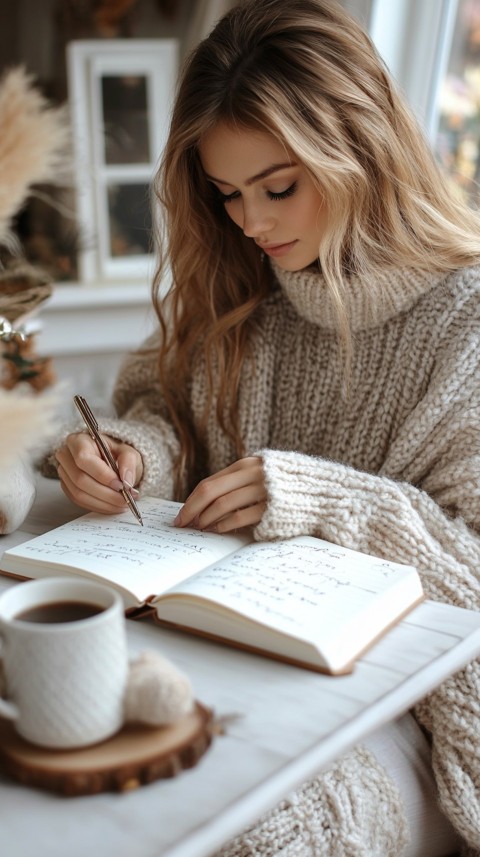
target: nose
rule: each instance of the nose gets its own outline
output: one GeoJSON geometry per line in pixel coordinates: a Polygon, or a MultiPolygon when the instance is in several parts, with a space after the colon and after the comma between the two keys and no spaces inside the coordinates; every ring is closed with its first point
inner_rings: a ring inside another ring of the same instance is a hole
{"type": "Polygon", "coordinates": [[[244,204],[242,228],[245,236],[256,239],[270,232],[273,228],[275,224],[275,219],[267,209],[261,204],[257,202],[253,203],[244,202],[244,204]]]}

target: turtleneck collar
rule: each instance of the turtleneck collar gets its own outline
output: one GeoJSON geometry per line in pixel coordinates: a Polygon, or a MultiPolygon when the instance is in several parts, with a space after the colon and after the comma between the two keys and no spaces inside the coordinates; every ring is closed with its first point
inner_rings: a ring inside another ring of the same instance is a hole
{"type": "MultiPolygon", "coordinates": [[[[348,277],[345,293],[345,305],[352,331],[358,331],[378,326],[412,306],[423,294],[427,292],[442,278],[438,273],[419,272],[412,269],[387,270],[374,281],[355,275],[348,277]]],[[[323,274],[312,266],[297,272],[291,272],[281,269],[276,263],[271,262],[273,270],[283,292],[294,307],[299,315],[320,326],[329,329],[338,329],[338,318],[333,297],[326,284],[323,274]]]]}

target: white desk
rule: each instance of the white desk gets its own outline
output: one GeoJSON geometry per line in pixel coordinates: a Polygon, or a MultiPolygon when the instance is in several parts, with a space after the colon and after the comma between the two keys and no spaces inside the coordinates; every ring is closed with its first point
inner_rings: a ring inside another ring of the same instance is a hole
{"type": "MultiPolygon", "coordinates": [[[[293,789],[383,723],[407,710],[415,701],[480,652],[480,614],[428,603],[421,605],[363,658],[352,675],[332,678],[163,629],[146,622],[127,622],[131,655],[145,648],[160,650],[191,677],[197,698],[214,709],[217,715],[239,714],[224,736],[218,737],[195,768],[169,780],[162,780],[129,793],[76,798],[65,798],[23,787],[0,776],[0,853],[6,857],[86,857],[206,857],[293,789]]],[[[0,538],[0,553],[30,535],[37,534],[76,516],[79,510],[66,500],[57,483],[40,479],[38,499],[21,532],[0,538]]],[[[21,585],[0,577],[0,592],[12,585],[21,585]]]]}

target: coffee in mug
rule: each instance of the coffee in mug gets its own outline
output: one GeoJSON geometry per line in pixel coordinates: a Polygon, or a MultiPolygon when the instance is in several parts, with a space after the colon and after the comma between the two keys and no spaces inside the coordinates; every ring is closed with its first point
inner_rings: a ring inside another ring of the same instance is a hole
{"type": "Polygon", "coordinates": [[[121,728],[123,721],[123,707],[128,668],[128,655],[123,604],[119,595],[109,587],[87,580],[54,577],[15,585],[0,597],[0,652],[6,683],[6,699],[0,699],[0,715],[12,718],[20,735],[35,744],[56,749],[84,747],[107,739],[121,728]]]}
{"type": "Polygon", "coordinates": [[[76,601],[61,601],[41,604],[24,610],[15,616],[16,621],[40,623],[43,624],[60,623],[78,621],[85,619],[102,612],[103,608],[100,606],[92,603],[76,601]]]}

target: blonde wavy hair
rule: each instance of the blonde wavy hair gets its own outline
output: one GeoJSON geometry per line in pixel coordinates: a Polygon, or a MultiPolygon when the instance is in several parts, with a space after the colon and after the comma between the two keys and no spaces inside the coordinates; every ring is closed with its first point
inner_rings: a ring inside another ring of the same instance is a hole
{"type": "Polygon", "coordinates": [[[331,0],[249,0],[228,12],[188,58],[179,81],[168,140],[153,190],[163,209],[163,231],[159,236],[159,264],[154,283],[154,301],[163,335],[159,358],[160,386],[180,440],[179,480],[195,471],[195,462],[201,459],[206,422],[213,407],[222,430],[229,436],[239,457],[244,453],[237,418],[237,392],[257,308],[272,288],[272,275],[257,246],[232,223],[202,170],[198,149],[204,135],[219,122],[269,133],[282,142],[307,169],[325,199],[328,213],[328,229],[319,248],[319,265],[336,304],[340,337],[348,362],[351,340],[344,298],[350,274],[356,273],[374,281],[379,271],[405,266],[430,271],[451,271],[480,259],[480,217],[457,199],[445,181],[419,126],[392,83],[376,50],[359,24],[331,0]],[[208,393],[201,425],[194,428],[188,399],[193,365],[205,365],[208,393]],[[172,284],[166,296],[160,290],[167,271],[172,284]]]}

